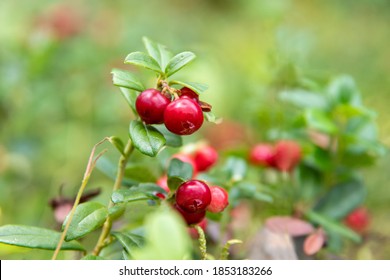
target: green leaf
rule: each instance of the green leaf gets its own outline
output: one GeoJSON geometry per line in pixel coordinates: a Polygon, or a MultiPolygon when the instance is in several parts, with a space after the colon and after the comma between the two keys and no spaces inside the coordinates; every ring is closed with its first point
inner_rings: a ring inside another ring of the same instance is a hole
{"type": "Polygon", "coordinates": [[[166,66],[168,62],[172,57],[172,55],[167,49],[165,46],[155,42],[146,37],[142,37],[144,38],[142,39],[146,49],[147,49],[148,54],[156,60],[159,64],[161,68],[161,69],[165,69],[166,66]]]}
{"type": "Polygon", "coordinates": [[[245,176],[247,171],[247,165],[245,160],[241,158],[233,156],[232,156],[228,158],[226,163],[223,169],[226,173],[227,172],[230,179],[231,180],[235,182],[237,181],[241,181],[245,176]]]}
{"type": "Polygon", "coordinates": [[[208,89],[208,86],[204,84],[192,82],[186,82],[174,80],[173,80],[168,83],[171,85],[175,85],[173,84],[181,85],[181,86],[189,88],[198,94],[201,94],[208,89]]]}
{"type": "Polygon", "coordinates": [[[182,161],[176,158],[173,158],[170,162],[168,169],[168,178],[173,177],[178,177],[187,180],[191,179],[193,174],[193,168],[191,164],[182,161]]]}
{"type": "Polygon", "coordinates": [[[130,137],[133,142],[134,146],[142,153],[149,156],[154,157],[158,154],[161,149],[165,146],[166,141],[164,137],[157,129],[150,125],[146,125],[140,121],[134,120],[130,123],[130,127],[129,131],[130,137]]]}
{"type": "Polygon", "coordinates": [[[330,84],[328,88],[327,93],[332,100],[334,105],[343,104],[349,104],[357,106],[361,105],[361,99],[360,94],[352,77],[344,75],[346,76],[341,76],[333,80],[330,84]]]}
{"type": "Polygon", "coordinates": [[[112,69],[111,74],[112,72],[113,78],[113,84],[116,86],[122,87],[134,90],[140,92],[144,91],[145,87],[143,85],[136,76],[132,73],[131,72],[119,69],[112,69]]]}
{"type": "Polygon", "coordinates": [[[99,256],[89,255],[86,256],[80,259],[83,260],[104,260],[106,259],[99,256]]]}
{"type": "Polygon", "coordinates": [[[131,256],[131,252],[132,252],[134,248],[140,248],[142,247],[144,242],[144,238],[142,236],[130,233],[114,232],[112,232],[112,235],[120,242],[127,254],[131,256]]]}
{"type": "Polygon", "coordinates": [[[127,88],[121,87],[120,86],[120,90],[122,94],[122,95],[125,99],[132,110],[136,115],[138,114],[135,107],[135,103],[138,96],[138,93],[134,91],[127,88]]]}
{"type": "MultiPolygon", "coordinates": [[[[0,227],[0,243],[3,243],[23,247],[52,250],[55,250],[60,239],[61,233],[48,229],[36,227],[21,225],[5,225],[0,227]]],[[[75,241],[65,242],[62,245],[61,250],[70,250],[85,251],[81,244],[75,241]]]]}
{"type": "Polygon", "coordinates": [[[240,182],[235,183],[231,189],[229,195],[229,200],[232,204],[233,206],[237,204],[243,199],[248,199],[255,200],[263,202],[269,202],[269,203],[273,202],[273,198],[270,195],[263,193],[260,185],[249,182],[244,181],[240,181],[240,182]]]}
{"type": "Polygon", "coordinates": [[[152,170],[149,166],[142,164],[131,164],[126,167],[124,175],[126,179],[130,179],[132,181],[142,183],[150,182],[154,182],[157,180],[157,176],[155,170],[152,170]]]}
{"type": "Polygon", "coordinates": [[[181,136],[173,133],[169,131],[166,127],[162,125],[163,126],[158,126],[157,128],[163,135],[166,140],[166,145],[172,147],[180,147],[183,145],[183,141],[181,136]]]}
{"type": "Polygon", "coordinates": [[[125,147],[123,142],[119,137],[115,136],[112,136],[108,138],[109,142],[116,147],[119,152],[123,155],[124,155],[124,147],[125,147]]]}
{"type": "Polygon", "coordinates": [[[192,61],[196,57],[194,53],[186,51],[187,52],[183,52],[176,55],[169,61],[164,71],[167,76],[168,77],[172,75],[178,71],[192,61]]]}
{"type": "MultiPolygon", "coordinates": [[[[68,241],[80,238],[95,230],[103,225],[108,215],[108,211],[105,205],[95,202],[86,202],[77,206],[73,218],[69,227],[66,235],[65,240],[68,241]]],[[[63,228],[67,222],[68,216],[63,223],[63,228]]]]}
{"type": "Polygon", "coordinates": [[[163,209],[147,216],[145,220],[145,246],[139,249],[134,248],[132,252],[133,259],[144,260],[182,260],[191,258],[192,244],[188,233],[187,228],[182,219],[177,212],[170,209],[165,210],[163,209]]]}
{"type": "Polygon", "coordinates": [[[294,89],[290,90],[286,90],[280,93],[279,97],[282,101],[287,102],[301,108],[313,108],[324,109],[328,106],[326,97],[318,93],[311,92],[300,89],[294,89]]]}
{"type": "Polygon", "coordinates": [[[126,209],[126,206],[124,205],[118,204],[113,206],[108,209],[109,215],[111,221],[115,220],[122,216],[126,209]]]}
{"type": "Polygon", "coordinates": [[[310,211],[306,213],[307,218],[311,221],[321,226],[327,231],[329,231],[342,236],[356,242],[361,242],[361,238],[357,233],[340,223],[326,216],[313,211],[310,211]]]}
{"type": "Polygon", "coordinates": [[[160,199],[154,194],[159,193],[167,194],[166,193],[166,191],[159,186],[155,184],[151,183],[148,183],[144,184],[140,184],[137,186],[132,187],[128,189],[122,188],[118,190],[113,193],[111,198],[114,203],[125,203],[143,200],[155,199],[154,200],[160,199]]]}
{"type": "Polygon", "coordinates": [[[221,118],[217,118],[214,114],[214,113],[210,111],[211,112],[203,112],[204,118],[209,122],[213,123],[218,124],[222,122],[222,119],[221,118]]]}
{"type": "Polygon", "coordinates": [[[167,181],[168,186],[171,191],[174,192],[182,183],[186,182],[186,180],[180,177],[174,176],[173,177],[169,177],[167,181]]]}
{"type": "Polygon", "coordinates": [[[143,67],[154,71],[158,73],[163,73],[157,61],[149,55],[142,52],[133,52],[128,55],[125,59],[124,63],[126,64],[130,64],[143,67]]]}
{"type": "Polygon", "coordinates": [[[333,134],[337,133],[337,127],[332,121],[326,114],[325,112],[315,109],[306,109],[304,113],[305,120],[308,127],[312,128],[324,133],[333,134]]]}
{"type": "Polygon", "coordinates": [[[366,196],[366,190],[361,182],[355,180],[342,183],[335,186],[322,198],[314,208],[315,211],[326,216],[336,220],[344,218],[348,214],[356,208],[363,203],[366,196]]]}

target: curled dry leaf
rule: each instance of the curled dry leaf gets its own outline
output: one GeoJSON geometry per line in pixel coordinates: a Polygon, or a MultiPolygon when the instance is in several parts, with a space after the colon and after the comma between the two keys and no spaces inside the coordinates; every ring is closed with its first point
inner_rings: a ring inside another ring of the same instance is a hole
{"type": "Polygon", "coordinates": [[[322,227],[311,234],[305,239],[303,247],[304,253],[307,255],[313,255],[317,253],[323,246],[325,242],[326,237],[322,227]]]}
{"type": "Polygon", "coordinates": [[[300,219],[287,216],[275,216],[266,220],[265,224],[268,229],[275,233],[287,234],[294,237],[299,236],[310,234],[314,232],[313,226],[309,223],[300,219]]]}

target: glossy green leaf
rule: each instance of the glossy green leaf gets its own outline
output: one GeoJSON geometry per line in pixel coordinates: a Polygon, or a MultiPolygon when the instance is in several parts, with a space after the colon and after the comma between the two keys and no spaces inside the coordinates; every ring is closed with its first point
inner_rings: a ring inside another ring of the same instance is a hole
{"type": "Polygon", "coordinates": [[[168,83],[171,85],[176,85],[174,84],[180,85],[184,87],[190,88],[192,90],[198,94],[201,94],[208,89],[208,86],[204,84],[192,82],[186,82],[174,80],[173,80],[168,83]]]}
{"type": "Polygon", "coordinates": [[[178,71],[192,61],[196,57],[194,53],[186,51],[178,54],[171,58],[167,65],[165,69],[165,73],[167,76],[168,77],[172,75],[178,71]]]}
{"type": "Polygon", "coordinates": [[[340,235],[346,238],[348,238],[356,242],[361,242],[361,237],[355,232],[342,224],[341,223],[326,216],[313,211],[310,211],[306,213],[307,218],[311,221],[321,226],[327,231],[329,231],[340,235]]]}
{"type": "Polygon", "coordinates": [[[282,101],[287,102],[301,108],[316,108],[323,109],[327,108],[328,105],[327,100],[325,96],[319,93],[311,92],[300,89],[295,89],[291,90],[286,90],[280,93],[279,97],[282,101]]]}
{"type": "Polygon", "coordinates": [[[315,211],[326,216],[336,220],[344,218],[346,215],[363,203],[366,196],[366,190],[362,183],[358,181],[354,180],[342,183],[341,183],[333,187],[318,203],[314,208],[315,211]]]}
{"type": "Polygon", "coordinates": [[[123,215],[126,209],[126,205],[118,204],[113,206],[108,209],[110,220],[112,221],[117,219],[123,215]]]}
{"type": "Polygon", "coordinates": [[[158,63],[154,58],[149,55],[142,52],[133,52],[128,55],[125,59],[124,63],[126,64],[130,64],[143,67],[154,71],[158,73],[163,73],[158,63]]]}
{"type": "Polygon", "coordinates": [[[180,177],[174,176],[168,178],[167,183],[170,190],[174,192],[182,183],[186,182],[186,180],[180,177]]]}
{"type": "Polygon", "coordinates": [[[178,177],[187,180],[191,179],[193,174],[193,169],[192,165],[186,162],[184,162],[176,158],[173,158],[170,162],[168,169],[168,178],[173,177],[178,177]]]}
{"type": "MultiPolygon", "coordinates": [[[[97,202],[86,202],[77,206],[72,220],[69,227],[66,235],[65,240],[68,241],[80,238],[95,230],[103,225],[108,215],[107,207],[97,202]]],[[[67,222],[68,216],[63,223],[63,228],[67,222]]]]}
{"type": "Polygon", "coordinates": [[[128,89],[129,88],[120,87],[120,90],[122,95],[125,99],[130,107],[136,116],[138,114],[135,107],[135,103],[138,96],[138,94],[136,91],[128,89]]]}
{"type": "MultiPolygon", "coordinates": [[[[5,225],[0,227],[0,243],[3,243],[23,247],[52,250],[55,250],[60,239],[61,233],[48,229],[36,227],[21,225],[5,225]]],[[[75,241],[65,242],[62,245],[61,250],[70,250],[85,251],[81,244],[75,241]]]]}
{"type": "Polygon", "coordinates": [[[318,131],[330,134],[335,134],[337,131],[337,127],[332,121],[326,114],[325,112],[315,109],[307,109],[304,114],[306,125],[310,128],[312,128],[318,130],[318,131]]]}
{"type": "Polygon", "coordinates": [[[155,42],[146,37],[143,37],[143,42],[147,51],[149,55],[155,59],[159,64],[161,68],[161,69],[165,69],[166,66],[169,61],[172,57],[172,55],[167,49],[165,46],[155,42]]]}
{"type": "Polygon", "coordinates": [[[123,142],[119,137],[115,136],[112,136],[108,138],[109,142],[114,146],[116,147],[119,152],[123,155],[124,155],[124,147],[125,147],[123,142]]]}
{"type": "Polygon", "coordinates": [[[154,182],[158,179],[157,178],[156,170],[153,170],[148,166],[144,164],[133,164],[135,163],[127,165],[125,171],[124,176],[125,178],[135,182],[142,183],[150,182],[154,182]]]}
{"type": "Polygon", "coordinates": [[[154,194],[159,193],[167,194],[166,193],[166,191],[161,188],[161,187],[155,184],[151,183],[146,183],[144,184],[140,184],[137,186],[132,187],[127,189],[123,188],[122,188],[118,190],[113,193],[111,198],[114,203],[125,203],[143,200],[156,199],[160,199],[154,194]]]}
{"type": "Polygon", "coordinates": [[[166,127],[162,125],[157,127],[158,131],[161,132],[166,140],[166,145],[172,147],[181,147],[183,144],[183,140],[181,136],[173,133],[169,131],[166,127]]]}
{"type": "Polygon", "coordinates": [[[134,248],[140,248],[142,247],[144,242],[144,238],[142,236],[131,233],[113,232],[112,231],[112,235],[120,242],[127,254],[126,253],[126,257],[128,260],[134,248]]]}
{"type": "Polygon", "coordinates": [[[133,120],[130,124],[129,134],[134,146],[142,153],[149,156],[154,157],[158,154],[161,149],[165,146],[166,141],[163,135],[157,129],[150,125],[146,125],[140,121],[133,120]]]}
{"type": "Polygon", "coordinates": [[[132,73],[131,72],[119,69],[114,69],[110,72],[113,76],[113,84],[116,86],[127,88],[140,92],[144,91],[146,89],[145,88],[139,79],[132,73]]]}

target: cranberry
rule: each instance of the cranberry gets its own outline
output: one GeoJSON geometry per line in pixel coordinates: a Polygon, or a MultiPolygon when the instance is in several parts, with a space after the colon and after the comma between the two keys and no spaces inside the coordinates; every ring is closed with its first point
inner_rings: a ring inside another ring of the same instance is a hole
{"type": "Polygon", "coordinates": [[[202,110],[199,104],[195,101],[189,98],[184,97],[176,100],[170,103],[166,108],[164,114],[164,122],[167,129],[173,133],[180,135],[189,135],[195,132],[202,126],[204,119],[202,110]]]}
{"type": "Polygon", "coordinates": [[[184,219],[188,225],[196,224],[203,220],[205,218],[206,212],[205,210],[198,212],[193,213],[189,212],[186,211],[176,204],[174,204],[174,208],[179,212],[184,219]]]}
{"type": "Polygon", "coordinates": [[[185,87],[183,87],[180,91],[180,96],[183,97],[187,97],[197,102],[199,101],[199,95],[195,92],[189,88],[185,87]]]}
{"type": "Polygon", "coordinates": [[[204,147],[200,147],[195,153],[194,156],[194,160],[196,164],[198,171],[206,171],[216,163],[218,159],[218,154],[214,148],[210,146],[202,146],[204,147]]]}
{"type": "Polygon", "coordinates": [[[288,172],[292,171],[299,162],[301,158],[301,149],[299,145],[295,141],[289,140],[283,140],[278,142],[275,146],[275,152],[272,164],[275,168],[281,171],[288,172]]]}
{"type": "Polygon", "coordinates": [[[161,94],[161,92],[155,89],[148,89],[139,94],[136,100],[136,109],[139,115],[143,121],[147,124],[159,124],[163,123],[164,119],[164,112],[167,106],[171,102],[168,98],[161,94]]]}
{"type": "MultiPolygon", "coordinates": [[[[167,175],[164,175],[158,179],[156,183],[158,185],[168,193],[170,192],[170,190],[168,186],[167,181],[168,180],[167,175]]],[[[156,196],[160,197],[161,199],[165,199],[165,195],[161,193],[157,193],[156,196]]]]}
{"type": "Polygon", "coordinates": [[[180,153],[173,155],[172,158],[176,158],[182,161],[183,162],[187,163],[191,165],[193,169],[193,177],[196,177],[198,170],[197,165],[193,158],[189,155],[183,153],[180,153]]]}
{"type": "Polygon", "coordinates": [[[177,205],[187,212],[193,213],[205,211],[206,207],[210,204],[211,200],[211,195],[210,188],[204,182],[197,180],[189,180],[189,181],[182,183],[179,187],[176,192],[176,201],[177,205]]]}
{"type": "Polygon", "coordinates": [[[369,223],[370,218],[366,208],[362,207],[360,207],[351,212],[346,218],[345,221],[346,225],[350,227],[352,229],[358,232],[363,232],[367,227],[369,223]]]}
{"type": "MultiPolygon", "coordinates": [[[[193,227],[189,227],[188,230],[190,235],[193,239],[197,239],[199,238],[199,234],[197,230],[193,227]]],[[[203,231],[205,231],[207,226],[207,220],[205,217],[204,219],[200,221],[200,222],[196,224],[201,227],[203,231]]]]}
{"type": "Polygon", "coordinates": [[[229,204],[228,199],[228,194],[226,190],[218,186],[210,186],[211,196],[211,201],[207,208],[207,211],[209,211],[213,213],[218,213],[223,211],[228,205],[229,204]]]}
{"type": "Polygon", "coordinates": [[[266,166],[271,166],[273,162],[274,156],[274,147],[270,144],[262,143],[260,143],[256,145],[251,149],[249,159],[251,163],[255,165],[266,166]]]}

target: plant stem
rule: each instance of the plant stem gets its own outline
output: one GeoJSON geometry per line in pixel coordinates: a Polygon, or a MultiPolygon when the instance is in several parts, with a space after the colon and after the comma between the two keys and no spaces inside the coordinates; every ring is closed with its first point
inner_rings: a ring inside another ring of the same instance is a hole
{"type": "MultiPolygon", "coordinates": [[[[124,150],[124,152],[121,156],[118,163],[118,168],[116,177],[112,192],[118,190],[121,186],[123,179],[125,171],[126,166],[129,158],[134,149],[131,139],[129,139],[124,150]]],[[[112,222],[109,216],[108,216],[103,226],[102,231],[100,235],[96,245],[92,253],[93,255],[98,256],[103,248],[106,244],[106,240],[109,235],[112,226],[112,222]]],[[[108,206],[108,208],[112,207],[115,204],[110,200],[108,206]]]]}
{"type": "Polygon", "coordinates": [[[207,258],[207,248],[205,235],[203,230],[200,226],[196,225],[194,226],[197,231],[199,235],[198,242],[199,240],[199,247],[201,255],[201,260],[206,260],[207,258]]]}

